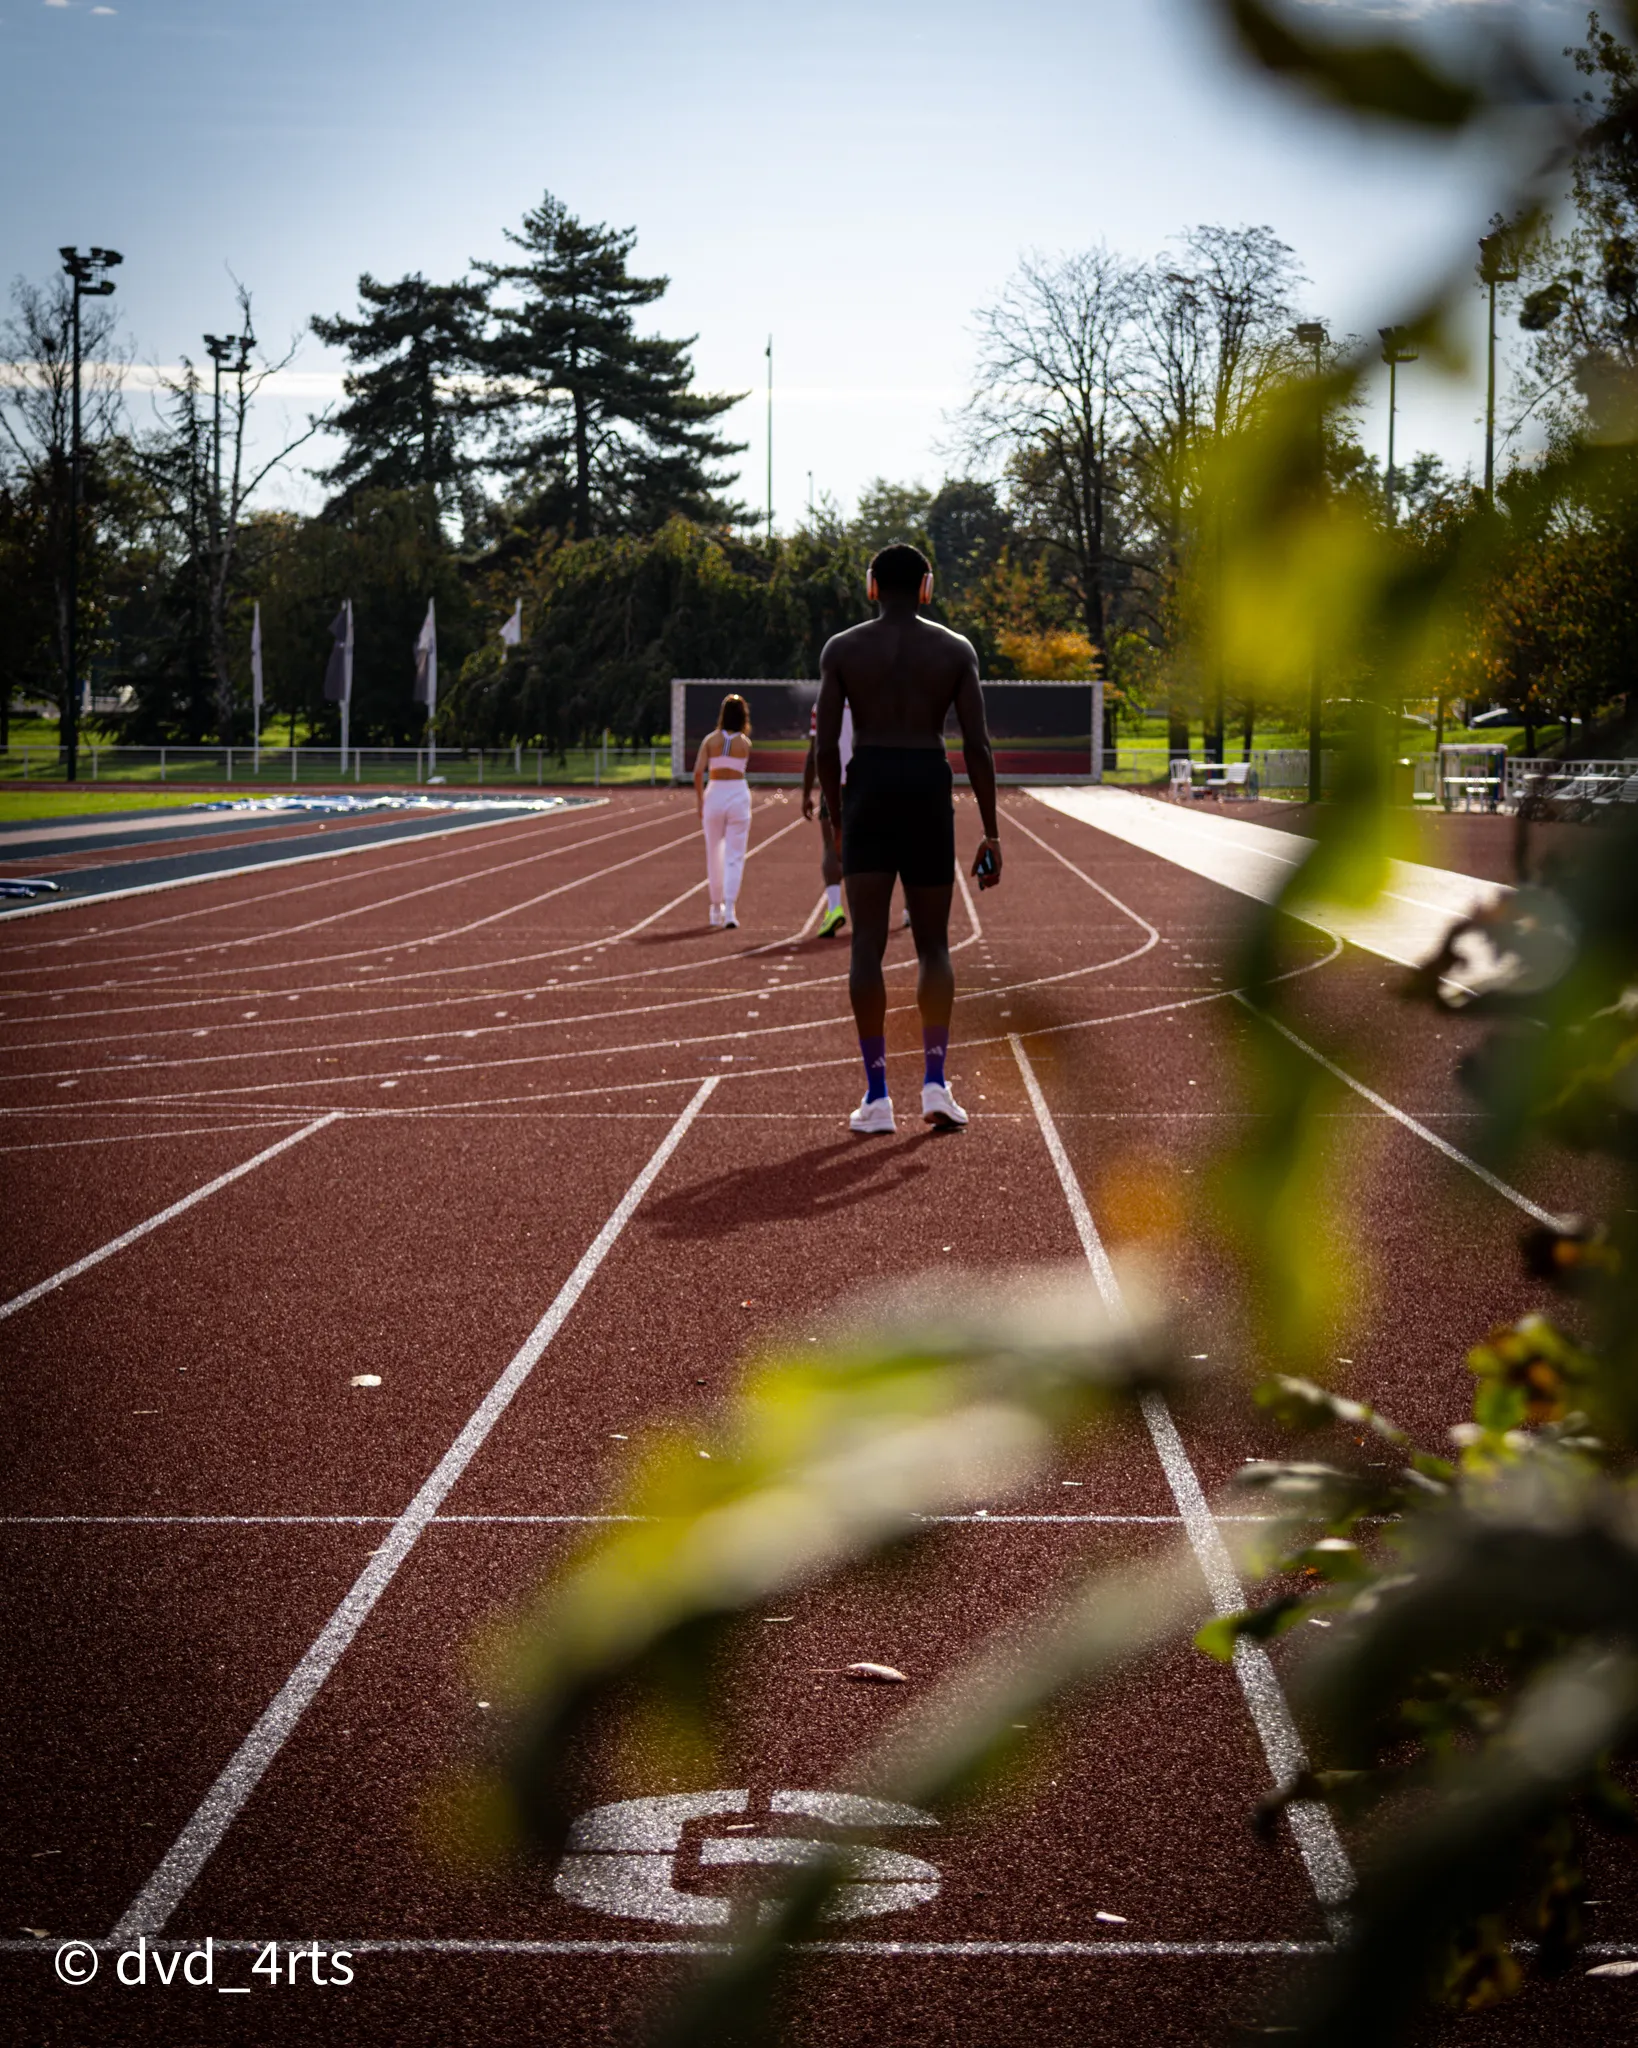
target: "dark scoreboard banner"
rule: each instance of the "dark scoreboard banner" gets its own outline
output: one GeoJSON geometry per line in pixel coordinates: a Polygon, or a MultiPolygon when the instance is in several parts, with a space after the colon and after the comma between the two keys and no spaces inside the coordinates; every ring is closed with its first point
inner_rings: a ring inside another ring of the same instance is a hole
{"type": "MultiPolygon", "coordinates": [[[[1086,782],[1100,779],[1096,739],[1102,724],[1102,684],[1097,681],[993,681],[980,684],[999,778],[1011,782],[1086,782]]],[[[698,747],[716,725],[723,697],[731,691],[743,696],[750,709],[753,742],[748,772],[754,781],[800,782],[808,743],[811,717],[818,690],[817,681],[677,679],[671,685],[672,775],[678,782],[691,779],[698,747]]],[[[956,776],[965,774],[957,726],[953,714],[947,724],[946,745],[956,776]]]]}

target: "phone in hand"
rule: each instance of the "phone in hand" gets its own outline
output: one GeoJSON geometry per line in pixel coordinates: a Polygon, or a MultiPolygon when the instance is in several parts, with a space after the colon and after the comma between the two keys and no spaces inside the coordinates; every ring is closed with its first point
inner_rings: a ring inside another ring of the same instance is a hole
{"type": "Polygon", "coordinates": [[[993,846],[986,841],[981,847],[972,871],[975,877],[979,881],[981,889],[993,883],[998,876],[998,863],[993,846]]]}

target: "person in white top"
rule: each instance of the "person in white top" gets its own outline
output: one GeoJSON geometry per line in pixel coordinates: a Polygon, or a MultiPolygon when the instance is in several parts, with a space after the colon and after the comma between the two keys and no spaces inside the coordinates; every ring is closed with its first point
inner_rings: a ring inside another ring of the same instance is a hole
{"type": "Polygon", "coordinates": [[[701,742],[693,772],[697,809],[705,835],[710,903],[709,923],[713,929],[737,929],[736,908],[746,854],[751,813],[747,766],[751,751],[749,707],[743,697],[732,692],[723,699],[716,728],[701,742]]]}

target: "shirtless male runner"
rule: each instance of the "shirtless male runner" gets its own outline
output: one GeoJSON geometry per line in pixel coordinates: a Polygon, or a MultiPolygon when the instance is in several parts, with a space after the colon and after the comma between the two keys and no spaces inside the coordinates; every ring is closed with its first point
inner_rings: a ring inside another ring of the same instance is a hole
{"type": "Polygon", "coordinates": [[[967,640],[917,614],[931,600],[932,567],[920,550],[898,542],[876,554],[868,572],[867,593],[879,616],[832,637],[821,654],[816,747],[818,779],[831,815],[842,819],[842,862],[852,926],[850,993],[867,1080],[865,1099],[849,1120],[855,1133],[888,1134],[896,1129],[886,1074],[884,957],[894,876],[901,879],[919,962],[917,994],[924,1046],[923,1120],[946,1129],[961,1129],[969,1120],[950,1092],[944,1073],[954,992],[947,928],[955,878],[953,781],[942,734],[952,704],[961,729],[965,763],[985,831],[972,871],[982,890],[999,883],[1001,868],[993,758],[985,722],[975,651],[967,640]],[[839,741],[844,707],[851,709],[854,743],[844,792],[839,741]]]}

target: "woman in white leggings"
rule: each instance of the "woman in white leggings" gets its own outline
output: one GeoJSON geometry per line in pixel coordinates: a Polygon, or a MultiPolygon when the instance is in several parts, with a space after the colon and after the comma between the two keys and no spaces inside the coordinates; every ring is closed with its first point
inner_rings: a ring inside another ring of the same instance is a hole
{"type": "Polygon", "coordinates": [[[749,708],[741,696],[731,693],[723,699],[717,727],[701,742],[694,769],[694,787],[706,843],[711,928],[737,929],[736,907],[747,847],[751,810],[746,770],[751,750],[749,708]]]}

